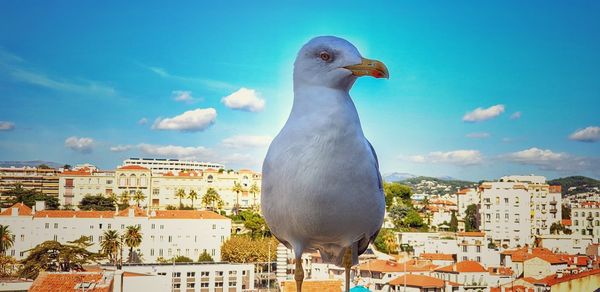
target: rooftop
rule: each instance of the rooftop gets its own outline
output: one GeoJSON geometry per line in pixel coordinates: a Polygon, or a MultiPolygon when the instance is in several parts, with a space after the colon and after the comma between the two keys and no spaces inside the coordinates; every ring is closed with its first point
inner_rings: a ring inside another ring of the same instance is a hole
{"type": "Polygon", "coordinates": [[[479,263],[474,261],[463,261],[455,264],[450,265],[436,269],[435,271],[438,272],[461,273],[478,272],[487,272],[485,268],[479,263]]]}
{"type": "Polygon", "coordinates": [[[388,273],[391,272],[423,272],[430,271],[434,270],[437,266],[432,264],[427,261],[419,261],[411,260],[401,263],[393,261],[390,261],[375,259],[359,265],[356,268],[362,271],[368,271],[388,273]]]}
{"type": "Polygon", "coordinates": [[[12,216],[13,214],[13,208],[17,208],[18,214],[18,216],[31,216],[32,212],[32,209],[23,203],[15,203],[10,207],[6,209],[0,213],[0,216],[12,216]]]}
{"type": "Polygon", "coordinates": [[[53,273],[41,272],[30,288],[29,292],[75,292],[79,291],[94,292],[112,292],[113,278],[111,274],[96,272],[79,272],[53,273]]]}
{"type": "Polygon", "coordinates": [[[443,288],[447,285],[454,286],[458,286],[460,284],[428,276],[422,275],[410,274],[406,274],[408,275],[403,275],[394,279],[389,282],[389,285],[399,286],[403,286],[405,284],[409,287],[416,287],[424,289],[431,288],[443,288]]]}

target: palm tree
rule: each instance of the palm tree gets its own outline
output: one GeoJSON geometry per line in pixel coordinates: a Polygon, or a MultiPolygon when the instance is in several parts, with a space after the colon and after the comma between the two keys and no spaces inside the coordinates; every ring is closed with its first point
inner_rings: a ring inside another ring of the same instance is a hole
{"type": "Polygon", "coordinates": [[[202,198],[202,204],[206,206],[206,207],[210,207],[213,211],[215,208],[215,204],[221,208],[223,203],[223,202],[219,195],[214,188],[208,188],[205,194],[202,198]]]}
{"type": "Polygon", "coordinates": [[[196,191],[195,190],[191,190],[188,195],[188,197],[191,201],[191,203],[192,209],[194,206],[194,200],[198,199],[198,195],[196,191]]]}
{"type": "Polygon", "coordinates": [[[383,239],[385,243],[385,244],[388,248],[388,252],[392,254],[398,253],[397,252],[398,244],[397,244],[394,233],[393,232],[389,232],[384,235],[383,239]]]}
{"type": "Polygon", "coordinates": [[[134,193],[134,194],[132,199],[136,202],[138,207],[140,207],[140,202],[145,200],[146,198],[142,191],[138,190],[134,193]]]}
{"type": "Polygon", "coordinates": [[[103,233],[102,240],[100,243],[101,251],[113,264],[117,265],[117,257],[119,249],[122,248],[120,237],[116,230],[107,230],[103,233]]]}
{"type": "Polygon", "coordinates": [[[122,204],[125,204],[129,205],[129,202],[131,198],[129,192],[128,193],[125,189],[121,194],[120,196],[120,200],[122,204]]]}
{"type": "Polygon", "coordinates": [[[239,202],[239,193],[244,191],[242,184],[236,181],[234,181],[234,184],[232,188],[232,191],[236,192],[236,203],[234,207],[234,210],[236,214],[236,216],[238,212],[240,207],[239,202]]]}
{"type": "Polygon", "coordinates": [[[185,190],[181,188],[177,189],[177,190],[175,194],[175,197],[179,198],[180,207],[182,207],[182,198],[183,200],[186,196],[185,190]]]}
{"type": "Polygon", "coordinates": [[[115,193],[111,192],[106,196],[110,199],[116,204],[118,201],[117,195],[115,193]]]}
{"type": "Polygon", "coordinates": [[[135,225],[133,226],[127,226],[124,236],[125,245],[129,247],[129,257],[128,261],[131,262],[133,258],[133,249],[138,247],[141,245],[142,239],[141,226],[139,225],[135,225]]]}
{"type": "Polygon", "coordinates": [[[8,228],[10,226],[6,225],[0,225],[0,253],[1,255],[5,255],[6,251],[11,248],[14,244],[14,237],[12,233],[8,228]]]}
{"type": "Polygon", "coordinates": [[[249,190],[250,193],[253,194],[253,205],[256,206],[256,194],[260,193],[260,188],[255,181],[251,186],[249,190]]]}

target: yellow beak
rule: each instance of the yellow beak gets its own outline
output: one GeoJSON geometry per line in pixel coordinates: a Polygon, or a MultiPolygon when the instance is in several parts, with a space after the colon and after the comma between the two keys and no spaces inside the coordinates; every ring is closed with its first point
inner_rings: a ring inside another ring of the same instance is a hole
{"type": "Polygon", "coordinates": [[[371,76],[377,78],[385,78],[389,79],[389,75],[386,65],[379,61],[370,59],[362,58],[362,62],[360,64],[343,67],[353,72],[353,76],[359,76],[357,77],[366,76],[371,76]]]}

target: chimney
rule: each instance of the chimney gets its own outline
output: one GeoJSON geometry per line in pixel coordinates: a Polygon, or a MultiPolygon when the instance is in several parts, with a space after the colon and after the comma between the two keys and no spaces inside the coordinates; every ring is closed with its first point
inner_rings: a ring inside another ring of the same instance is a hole
{"type": "Polygon", "coordinates": [[[46,202],[44,201],[35,201],[35,211],[41,211],[45,210],[46,204],[46,202]]]}

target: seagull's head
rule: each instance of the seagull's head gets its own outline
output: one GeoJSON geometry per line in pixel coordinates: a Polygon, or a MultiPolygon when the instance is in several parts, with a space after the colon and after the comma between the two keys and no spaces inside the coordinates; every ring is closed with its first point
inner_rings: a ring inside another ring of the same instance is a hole
{"type": "Polygon", "coordinates": [[[312,39],[302,47],[297,56],[294,66],[294,86],[322,86],[345,90],[349,90],[357,78],[363,76],[371,76],[377,78],[389,78],[389,74],[385,65],[380,61],[363,58],[355,46],[344,39],[332,36],[321,36],[312,39]]]}

